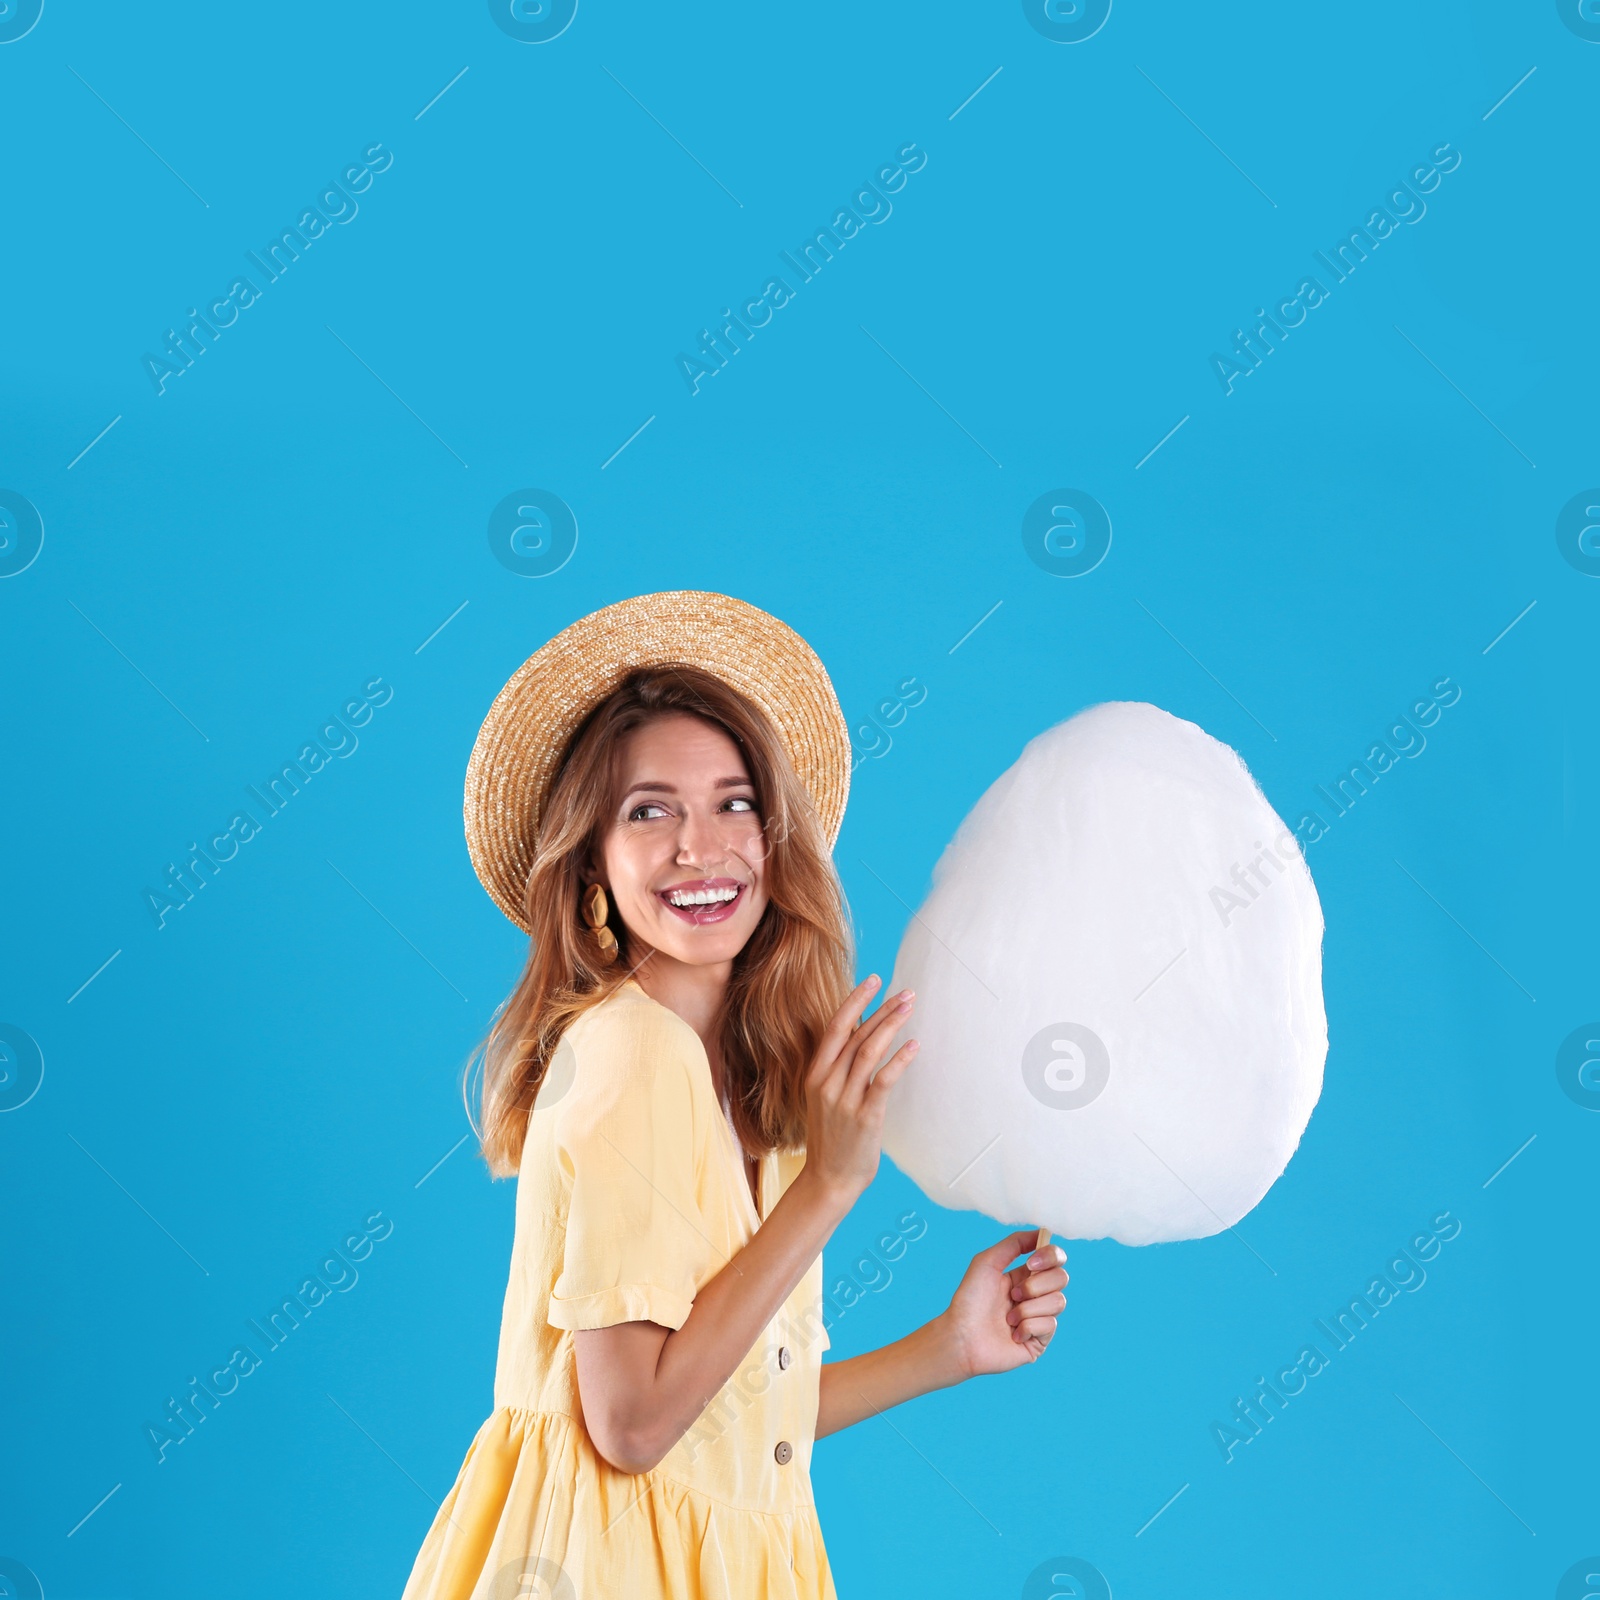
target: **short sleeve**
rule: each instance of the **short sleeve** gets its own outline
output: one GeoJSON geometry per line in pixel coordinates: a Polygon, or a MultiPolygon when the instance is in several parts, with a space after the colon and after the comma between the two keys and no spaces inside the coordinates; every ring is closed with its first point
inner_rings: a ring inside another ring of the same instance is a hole
{"type": "Polygon", "coordinates": [[[643,1319],[675,1330],[683,1325],[714,1252],[697,1197],[705,1118],[697,1116],[689,1042],[680,1033],[687,1025],[647,1004],[622,1004],[582,1020],[574,1084],[557,1111],[556,1147],[570,1190],[562,1263],[546,1313],[550,1325],[564,1330],[593,1329],[643,1319]]]}

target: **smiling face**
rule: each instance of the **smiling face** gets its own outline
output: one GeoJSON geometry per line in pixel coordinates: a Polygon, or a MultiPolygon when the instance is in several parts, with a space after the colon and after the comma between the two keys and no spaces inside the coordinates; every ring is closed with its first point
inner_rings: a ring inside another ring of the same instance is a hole
{"type": "Polygon", "coordinates": [[[673,713],[653,718],[627,735],[618,753],[618,799],[596,845],[598,873],[634,942],[691,967],[730,964],[753,934],[768,904],[765,877],[766,841],[756,794],[738,746],[721,728],[688,714],[673,713]]]}

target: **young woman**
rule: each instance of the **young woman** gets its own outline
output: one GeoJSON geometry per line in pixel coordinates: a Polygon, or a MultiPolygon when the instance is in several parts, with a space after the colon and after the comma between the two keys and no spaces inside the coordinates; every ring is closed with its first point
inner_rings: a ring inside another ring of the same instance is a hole
{"type": "Polygon", "coordinates": [[[1038,1359],[1064,1306],[1064,1253],[1049,1245],[1007,1271],[1037,1237],[1030,1228],[974,1257],[946,1312],[893,1345],[823,1366],[822,1246],[876,1174],[885,1102],[917,1048],[895,1040],[912,1013],[913,995],[894,994],[864,1021],[878,978],[852,987],[844,898],[828,855],[848,790],[849,742],[827,674],[801,639],[764,612],[719,595],[674,593],[620,603],[575,624],[528,661],[497,698],[468,766],[467,831],[474,864],[494,899],[532,936],[527,967],[485,1042],[480,1134],[492,1171],[519,1176],[515,1239],[491,1416],[481,1429],[416,1561],[405,1600],[507,1600],[527,1594],[573,1600],[748,1600],[835,1594],[808,1481],[812,1441],[927,1391],[1038,1359]]]}

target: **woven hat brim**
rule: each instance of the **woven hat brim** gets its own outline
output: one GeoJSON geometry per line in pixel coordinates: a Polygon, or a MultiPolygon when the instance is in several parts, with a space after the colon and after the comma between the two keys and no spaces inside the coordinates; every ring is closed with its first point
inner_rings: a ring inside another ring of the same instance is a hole
{"type": "Polygon", "coordinates": [[[712,673],[766,713],[810,798],[831,848],[836,841],[848,797],[851,763],[848,729],[826,669],[804,639],[777,618],[739,599],[711,592],[669,591],[623,600],[576,621],[533,654],[499,692],[479,732],[467,768],[464,803],[465,834],[472,864],[487,892],[512,923],[528,932],[522,906],[544,806],[572,737],[587,715],[638,667],[688,664],[712,673]]]}

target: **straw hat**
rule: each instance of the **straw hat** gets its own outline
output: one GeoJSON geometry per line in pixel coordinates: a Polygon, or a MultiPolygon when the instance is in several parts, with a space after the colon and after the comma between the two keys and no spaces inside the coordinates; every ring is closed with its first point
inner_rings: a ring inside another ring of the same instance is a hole
{"type": "Polygon", "coordinates": [[[603,608],[568,626],[529,658],[498,694],[478,734],[466,773],[464,819],[469,854],[482,885],[508,918],[527,931],[521,906],[545,802],[572,737],[587,715],[636,668],[672,664],[694,665],[718,677],[765,712],[811,798],[830,845],[836,840],[846,805],[852,761],[848,730],[826,669],[802,638],[778,619],[743,601],[711,592],[675,591],[638,596],[603,608]]]}

